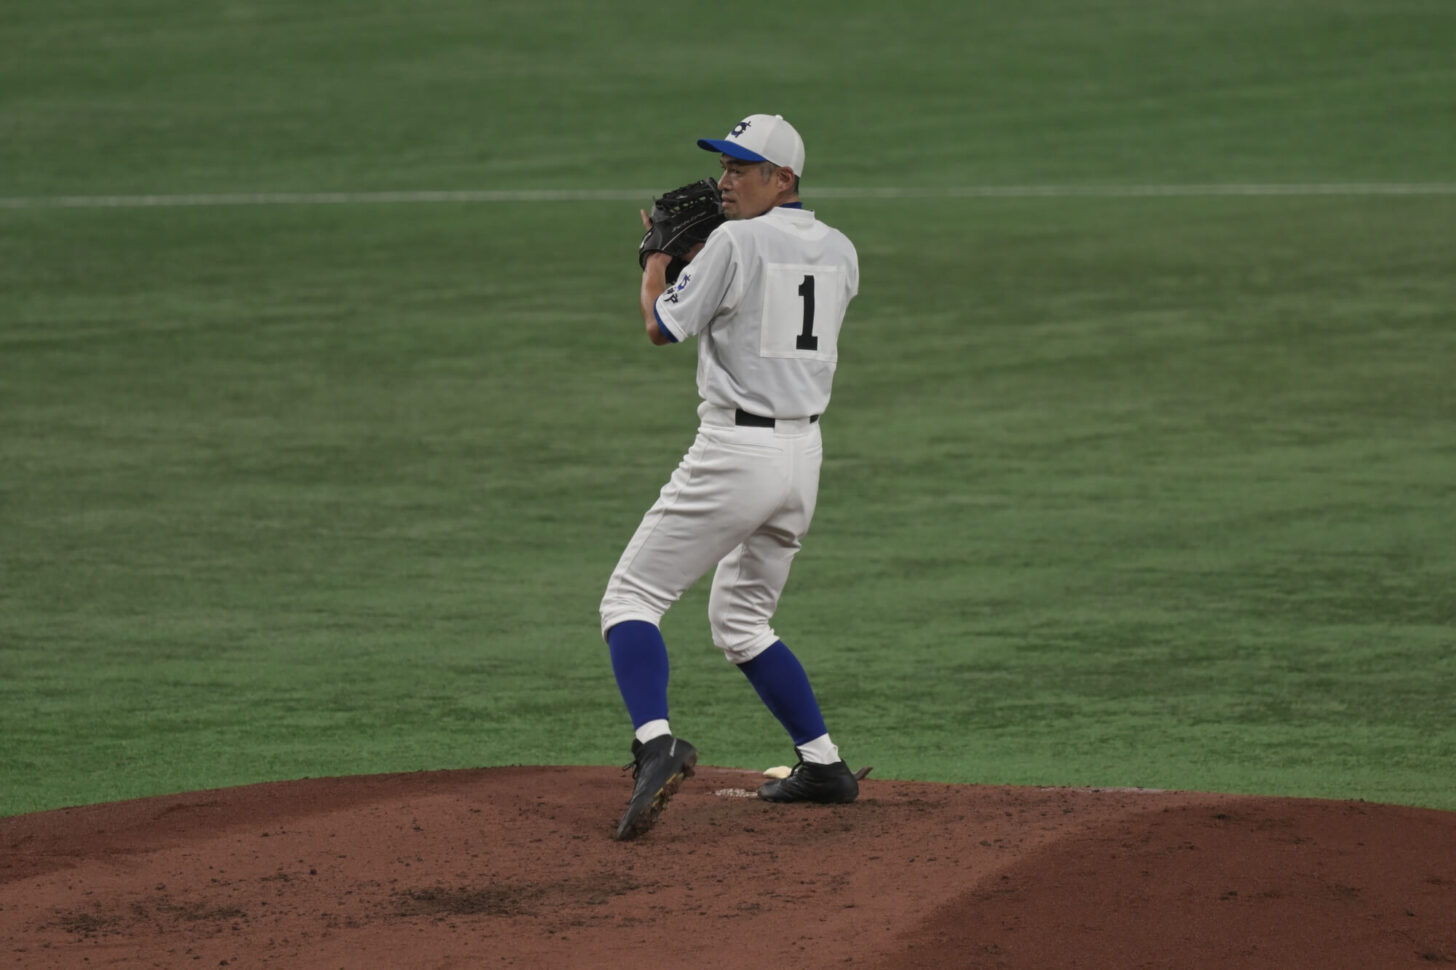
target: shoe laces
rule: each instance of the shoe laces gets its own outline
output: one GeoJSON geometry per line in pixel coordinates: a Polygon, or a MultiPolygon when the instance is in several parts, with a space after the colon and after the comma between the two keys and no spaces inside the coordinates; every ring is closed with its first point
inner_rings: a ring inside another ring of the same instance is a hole
{"type": "Polygon", "coordinates": [[[638,776],[642,766],[642,757],[646,750],[646,745],[634,745],[633,760],[622,766],[621,771],[625,772],[629,769],[633,770],[632,771],[634,781],[638,776]]]}

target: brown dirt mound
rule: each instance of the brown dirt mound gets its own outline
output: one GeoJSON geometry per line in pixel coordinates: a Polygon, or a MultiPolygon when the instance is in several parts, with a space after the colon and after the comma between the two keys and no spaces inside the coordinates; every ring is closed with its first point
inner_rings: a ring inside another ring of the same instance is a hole
{"type": "Polygon", "coordinates": [[[527,967],[904,968],[1432,968],[1456,960],[1456,813],[1355,803],[1140,791],[966,787],[868,779],[859,802],[848,806],[776,806],[745,796],[761,781],[754,772],[700,767],[650,833],[632,844],[610,838],[631,782],[611,768],[521,767],[279,783],[0,818],[0,962],[27,968],[132,967],[440,968],[527,967]]]}

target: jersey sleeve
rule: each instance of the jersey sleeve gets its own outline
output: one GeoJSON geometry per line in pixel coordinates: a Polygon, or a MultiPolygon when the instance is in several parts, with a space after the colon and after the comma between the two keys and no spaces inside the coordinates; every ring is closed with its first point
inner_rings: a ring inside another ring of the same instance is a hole
{"type": "Polygon", "coordinates": [[[699,254],[682,270],[677,281],[659,296],[654,307],[659,326],[675,343],[700,333],[720,310],[731,308],[732,292],[736,278],[735,244],[730,235],[720,229],[712,234],[699,254]]]}

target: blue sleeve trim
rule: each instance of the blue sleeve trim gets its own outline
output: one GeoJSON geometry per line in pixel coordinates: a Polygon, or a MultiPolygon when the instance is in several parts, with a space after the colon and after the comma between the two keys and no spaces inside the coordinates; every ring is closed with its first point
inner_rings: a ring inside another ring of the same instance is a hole
{"type": "Polygon", "coordinates": [[[669,342],[674,343],[679,342],[678,338],[674,335],[664,322],[654,302],[653,311],[657,327],[660,333],[667,338],[669,342]]]}

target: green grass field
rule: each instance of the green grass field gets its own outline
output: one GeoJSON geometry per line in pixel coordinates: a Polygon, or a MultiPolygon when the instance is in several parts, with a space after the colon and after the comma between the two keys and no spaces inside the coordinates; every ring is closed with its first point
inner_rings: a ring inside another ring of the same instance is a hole
{"type": "MultiPolygon", "coordinates": [[[[1444,0],[1027,3],[1006,7],[814,2],[778,11],[779,29],[625,3],[18,1],[0,18],[0,456],[0,814],[264,780],[500,764],[621,764],[631,735],[597,631],[597,601],[617,555],[694,432],[694,348],[650,348],[636,318],[637,209],[659,191],[715,170],[693,143],[752,111],[782,111],[808,141],[806,202],[858,243],[864,284],[845,327],[818,517],[775,624],[806,663],[845,756],[885,777],[993,784],[1144,786],[1365,799],[1456,809],[1456,61],[1456,9],[1444,0]],[[594,201],[146,205],[98,196],[543,190],[605,192],[594,201]],[[1137,195],[1145,186],[1216,187],[1137,195]]],[[[664,620],[674,661],[673,724],[713,764],[764,767],[793,757],[780,730],[709,641],[700,588],[664,620]]]]}

